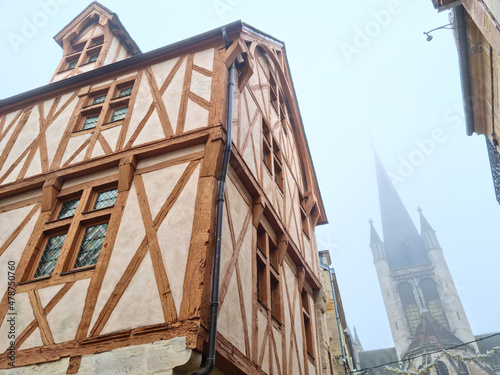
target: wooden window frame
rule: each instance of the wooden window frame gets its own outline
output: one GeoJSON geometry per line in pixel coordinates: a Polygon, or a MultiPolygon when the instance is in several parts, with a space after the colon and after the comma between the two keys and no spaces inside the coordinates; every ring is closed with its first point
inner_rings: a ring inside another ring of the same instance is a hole
{"type": "Polygon", "coordinates": [[[258,302],[272,315],[270,316],[281,325],[283,321],[283,298],[281,284],[281,277],[278,247],[277,241],[270,235],[262,225],[259,225],[257,229],[256,259],[257,265],[257,281],[256,290],[258,302]]]}
{"type": "MultiPolygon", "coordinates": [[[[21,283],[32,282],[49,278],[55,275],[64,275],[94,268],[96,264],[75,268],[75,261],[79,251],[86,228],[96,225],[110,222],[112,217],[114,207],[119,196],[120,192],[118,192],[114,204],[111,206],[98,209],[93,209],[99,193],[113,189],[118,189],[118,181],[116,180],[110,182],[90,184],[75,191],[66,192],[63,190],[59,194],[49,216],[49,220],[44,223],[39,237],[35,245],[29,260],[28,265],[21,279],[21,283]],[[66,237],[64,243],[53,270],[51,274],[42,276],[35,278],[34,276],[39,265],[48,240],[51,236],[66,233],[66,237]],[[76,198],[80,200],[74,215],[61,219],[57,219],[63,203],[76,198]]],[[[101,247],[98,257],[100,257],[101,247]]]]}
{"type": "Polygon", "coordinates": [[[284,195],[284,189],[283,164],[281,150],[276,139],[272,134],[271,129],[264,119],[262,119],[262,133],[261,137],[262,139],[261,143],[262,147],[262,161],[278,187],[279,191],[284,195]]]}
{"type": "Polygon", "coordinates": [[[309,300],[309,294],[306,289],[303,289],[301,293],[302,316],[303,320],[304,333],[304,337],[306,344],[307,353],[313,360],[315,357],[314,338],[313,331],[314,333],[313,324],[313,320],[311,314],[311,310],[309,300]]]}
{"type": "Polygon", "coordinates": [[[82,66],[94,63],[99,63],[101,56],[102,46],[104,42],[104,35],[103,34],[74,43],[70,43],[69,52],[64,58],[65,62],[63,65],[64,69],[59,71],[59,73],[76,68],[82,66]],[[76,65],[72,68],[68,70],[68,64],[76,60],[76,65]],[[90,57],[98,54],[98,57],[95,61],[89,62],[90,57]]]}

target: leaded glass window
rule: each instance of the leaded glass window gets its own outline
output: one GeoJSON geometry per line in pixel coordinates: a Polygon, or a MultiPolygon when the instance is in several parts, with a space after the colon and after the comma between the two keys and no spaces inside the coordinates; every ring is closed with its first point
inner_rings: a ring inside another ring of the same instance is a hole
{"type": "Polygon", "coordinates": [[[45,276],[52,274],[59,256],[67,234],[62,234],[49,237],[40,261],[37,268],[35,273],[34,278],[45,276]]]}
{"type": "Polygon", "coordinates": [[[131,95],[132,89],[132,87],[130,87],[120,90],[118,97],[122,97],[126,96],[131,95]]]}
{"type": "Polygon", "coordinates": [[[103,95],[95,97],[94,98],[91,104],[93,105],[96,104],[100,104],[104,102],[106,97],[106,95],[103,95]]]}
{"type": "Polygon", "coordinates": [[[96,264],[106,233],[108,223],[104,223],[95,226],[87,227],[84,234],[83,239],[73,268],[78,268],[92,265],[96,264]]]}
{"type": "Polygon", "coordinates": [[[432,279],[426,278],[420,282],[420,287],[426,304],[429,311],[434,318],[446,328],[449,329],[449,325],[445,314],[435,282],[432,279]]]}
{"type": "Polygon", "coordinates": [[[110,207],[114,205],[117,197],[118,190],[116,189],[113,189],[109,190],[98,193],[96,201],[93,210],[110,207]]]}
{"type": "Polygon", "coordinates": [[[95,54],[91,56],[90,55],[88,62],[89,63],[91,63],[97,61],[97,60],[99,56],[99,54],[95,54]]]}
{"type": "Polygon", "coordinates": [[[63,202],[61,208],[57,217],[57,219],[62,219],[70,217],[72,217],[75,213],[80,200],[81,199],[74,199],[67,201],[63,202]]]}
{"type": "Polygon", "coordinates": [[[67,70],[73,69],[75,68],[77,64],[77,60],[73,60],[75,61],[71,61],[69,64],[67,69],[69,69],[67,70]]]}
{"type": "Polygon", "coordinates": [[[398,287],[399,296],[404,309],[407,321],[411,335],[414,335],[417,328],[420,320],[419,313],[414,294],[412,286],[409,283],[403,282],[398,287]]]}
{"type": "Polygon", "coordinates": [[[96,127],[99,115],[92,115],[94,116],[90,116],[86,117],[83,127],[83,129],[89,129],[94,128],[96,127]]]}
{"type": "Polygon", "coordinates": [[[128,107],[122,107],[114,110],[111,118],[111,122],[120,120],[124,119],[128,109],[128,107]]]}

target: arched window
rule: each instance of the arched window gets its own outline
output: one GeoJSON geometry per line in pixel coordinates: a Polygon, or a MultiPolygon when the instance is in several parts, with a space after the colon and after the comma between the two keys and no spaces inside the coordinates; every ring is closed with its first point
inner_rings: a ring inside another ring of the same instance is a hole
{"type": "Polygon", "coordinates": [[[411,335],[414,335],[416,330],[419,323],[419,313],[412,287],[409,283],[404,282],[398,285],[398,290],[399,296],[404,309],[411,335]]]}
{"type": "Polygon", "coordinates": [[[449,372],[445,363],[441,361],[438,361],[436,367],[437,375],[449,375],[449,372]]]}
{"type": "Polygon", "coordinates": [[[429,278],[425,278],[420,282],[420,286],[425,302],[427,308],[433,317],[446,328],[449,330],[449,326],[437,289],[436,284],[433,280],[429,278]]]}
{"type": "Polygon", "coordinates": [[[469,372],[466,364],[462,361],[458,361],[458,370],[457,375],[469,375],[469,372]]]}

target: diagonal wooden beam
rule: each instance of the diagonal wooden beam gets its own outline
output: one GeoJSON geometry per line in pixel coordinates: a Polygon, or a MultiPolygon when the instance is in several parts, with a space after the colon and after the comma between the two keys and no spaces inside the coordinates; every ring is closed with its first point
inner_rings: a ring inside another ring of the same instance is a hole
{"type": "Polygon", "coordinates": [[[28,292],[29,299],[33,310],[33,313],[38,324],[42,340],[45,345],[49,345],[54,344],[54,341],[46,316],[42,307],[38,290],[37,289],[28,292]]]}

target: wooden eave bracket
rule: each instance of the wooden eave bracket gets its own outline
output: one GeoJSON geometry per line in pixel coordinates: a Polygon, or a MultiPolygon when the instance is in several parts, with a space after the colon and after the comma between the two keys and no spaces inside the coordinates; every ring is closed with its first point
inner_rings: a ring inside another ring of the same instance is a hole
{"type": "Polygon", "coordinates": [[[118,193],[129,190],[131,185],[137,164],[137,160],[134,155],[130,155],[121,159],[119,163],[118,193]]]}
{"type": "Polygon", "coordinates": [[[278,237],[278,262],[281,267],[282,265],[288,249],[288,242],[289,242],[285,234],[280,234],[278,237]]]}
{"type": "Polygon", "coordinates": [[[260,196],[254,199],[253,208],[253,225],[257,228],[262,218],[264,211],[266,207],[265,203],[262,197],[260,196]]]}
{"type": "Polygon", "coordinates": [[[50,179],[45,182],[42,189],[41,212],[46,212],[52,210],[53,206],[60,191],[64,182],[63,178],[59,177],[55,177],[50,179]]]}
{"type": "Polygon", "coordinates": [[[238,88],[240,92],[243,90],[253,73],[254,69],[253,58],[247,48],[246,44],[240,39],[233,41],[232,45],[227,49],[226,53],[224,58],[226,67],[229,68],[238,55],[242,56],[245,62],[244,66],[240,72],[238,84],[238,88]]]}
{"type": "Polygon", "coordinates": [[[296,267],[297,272],[298,288],[299,292],[303,292],[302,291],[304,287],[305,279],[305,270],[304,266],[298,265],[296,267]]]}

